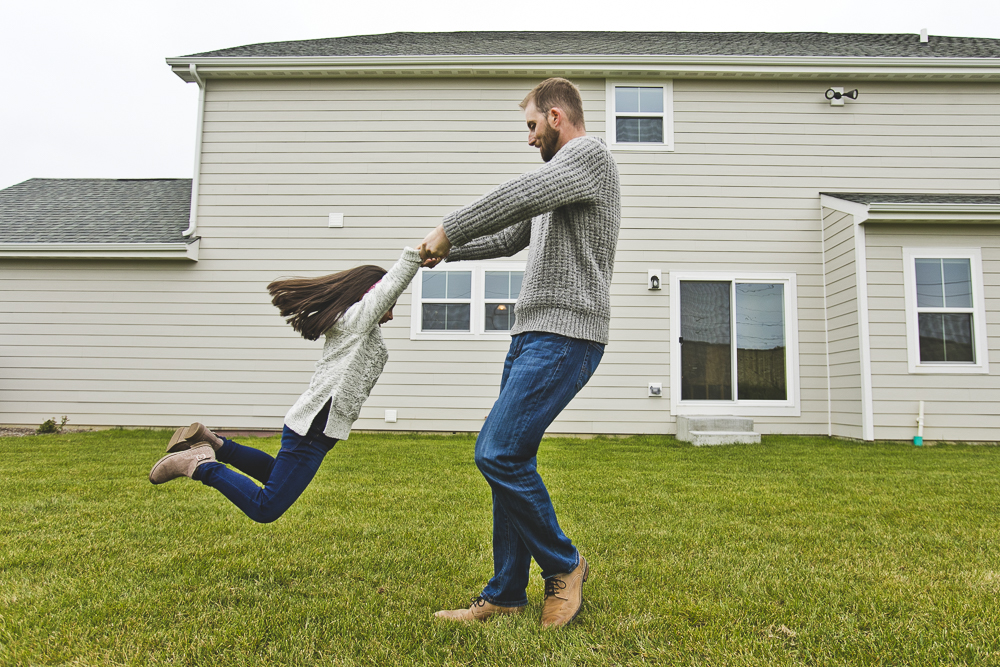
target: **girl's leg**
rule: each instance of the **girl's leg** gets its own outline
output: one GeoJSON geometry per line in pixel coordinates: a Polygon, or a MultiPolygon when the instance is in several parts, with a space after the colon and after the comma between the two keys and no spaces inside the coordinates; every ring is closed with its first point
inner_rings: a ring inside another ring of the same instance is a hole
{"type": "Polygon", "coordinates": [[[216,452],[217,460],[230,465],[263,484],[267,483],[275,463],[275,458],[260,450],[242,445],[222,436],[218,436],[223,442],[216,452]]]}
{"type": "MultiPolygon", "coordinates": [[[[264,487],[260,487],[245,476],[229,469],[220,463],[204,463],[197,468],[193,477],[206,485],[216,488],[250,518],[261,523],[272,522],[281,516],[297,499],[313,478],[327,452],[337,441],[319,433],[317,437],[311,428],[309,436],[300,436],[286,426],[283,433],[281,450],[274,459],[264,487]]],[[[233,449],[238,455],[255,456],[242,450],[258,451],[231,443],[240,449],[233,449]]]]}

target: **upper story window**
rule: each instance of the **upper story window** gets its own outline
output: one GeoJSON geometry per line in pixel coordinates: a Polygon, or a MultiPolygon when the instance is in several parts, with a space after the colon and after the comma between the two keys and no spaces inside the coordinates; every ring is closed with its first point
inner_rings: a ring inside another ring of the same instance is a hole
{"type": "Polygon", "coordinates": [[[607,85],[607,141],[610,146],[617,149],[646,150],[674,150],[673,137],[672,81],[644,82],[609,81],[607,85]]]}
{"type": "Polygon", "coordinates": [[[909,249],[904,250],[904,276],[906,296],[907,342],[910,372],[925,373],[988,373],[982,274],[980,249],[909,249]]]}
{"type": "Polygon", "coordinates": [[[454,339],[505,338],[515,323],[514,308],[521,289],[525,264],[518,262],[491,262],[458,262],[454,264],[442,264],[433,269],[421,269],[413,283],[414,291],[411,319],[411,339],[454,339]]]}

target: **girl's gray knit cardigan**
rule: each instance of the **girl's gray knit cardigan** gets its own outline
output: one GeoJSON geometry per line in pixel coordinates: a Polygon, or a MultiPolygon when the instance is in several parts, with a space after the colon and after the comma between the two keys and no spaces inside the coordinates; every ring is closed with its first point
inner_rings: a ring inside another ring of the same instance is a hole
{"type": "Polygon", "coordinates": [[[300,397],[286,415],[284,424],[300,435],[306,435],[313,420],[327,401],[333,398],[324,434],[342,441],[347,439],[353,422],[357,419],[363,404],[381,373],[388,359],[388,353],[380,331],[379,320],[390,309],[418,271],[421,263],[418,251],[407,247],[399,260],[387,273],[380,282],[357,303],[350,307],[333,328],[327,332],[323,352],[309,387],[300,397]]]}

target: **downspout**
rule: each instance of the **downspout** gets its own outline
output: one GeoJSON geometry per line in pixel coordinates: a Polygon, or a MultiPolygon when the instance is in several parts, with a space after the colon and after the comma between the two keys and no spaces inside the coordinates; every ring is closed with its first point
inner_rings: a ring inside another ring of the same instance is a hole
{"type": "Polygon", "coordinates": [[[189,71],[192,77],[199,87],[199,95],[196,128],[195,157],[191,196],[189,220],[189,226],[182,234],[186,237],[190,237],[195,233],[197,226],[197,210],[199,190],[203,127],[206,85],[204,80],[198,75],[196,64],[189,64],[189,71]]]}

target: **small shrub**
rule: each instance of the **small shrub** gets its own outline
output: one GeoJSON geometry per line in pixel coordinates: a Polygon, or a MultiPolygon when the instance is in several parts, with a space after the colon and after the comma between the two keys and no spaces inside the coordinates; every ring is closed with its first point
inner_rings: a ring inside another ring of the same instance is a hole
{"type": "Polygon", "coordinates": [[[55,419],[48,419],[40,425],[36,431],[37,434],[60,434],[69,420],[67,416],[63,416],[58,424],[56,423],[55,419]]]}

